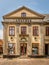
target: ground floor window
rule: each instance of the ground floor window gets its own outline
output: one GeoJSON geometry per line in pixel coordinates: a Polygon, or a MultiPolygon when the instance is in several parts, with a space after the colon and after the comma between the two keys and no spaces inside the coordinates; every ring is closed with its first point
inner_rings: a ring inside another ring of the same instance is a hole
{"type": "Polygon", "coordinates": [[[15,52],[15,44],[11,43],[8,43],[8,54],[14,54],[15,52]]]}
{"type": "Polygon", "coordinates": [[[47,44],[45,44],[45,55],[49,55],[49,43],[47,44]]]}
{"type": "Polygon", "coordinates": [[[37,47],[33,47],[32,50],[33,55],[36,54],[38,54],[38,48],[37,47]]]}
{"type": "Polygon", "coordinates": [[[38,49],[39,51],[38,46],[39,46],[37,42],[36,45],[34,42],[32,45],[32,53],[33,55],[37,55],[38,53],[38,49]]]}

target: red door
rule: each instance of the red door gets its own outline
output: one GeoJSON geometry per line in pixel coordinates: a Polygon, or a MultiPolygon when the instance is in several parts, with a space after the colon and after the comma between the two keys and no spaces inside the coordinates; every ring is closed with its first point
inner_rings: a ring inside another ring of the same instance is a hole
{"type": "Polygon", "coordinates": [[[21,43],[20,46],[20,53],[21,55],[25,55],[27,51],[27,44],[25,43],[21,43]]]}

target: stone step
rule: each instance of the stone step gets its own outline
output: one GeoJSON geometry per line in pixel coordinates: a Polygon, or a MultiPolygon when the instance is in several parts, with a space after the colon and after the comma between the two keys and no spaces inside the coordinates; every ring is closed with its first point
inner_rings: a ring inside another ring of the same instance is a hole
{"type": "Polygon", "coordinates": [[[21,56],[18,58],[23,59],[24,58],[25,59],[29,59],[31,57],[25,56],[21,56]]]}

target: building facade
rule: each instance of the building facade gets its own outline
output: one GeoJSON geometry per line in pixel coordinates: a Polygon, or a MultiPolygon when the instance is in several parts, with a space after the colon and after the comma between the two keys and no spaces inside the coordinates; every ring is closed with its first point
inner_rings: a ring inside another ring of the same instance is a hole
{"type": "Polygon", "coordinates": [[[3,37],[4,41],[3,48],[3,55],[6,56],[8,55],[13,56],[20,56],[24,55],[29,56],[40,56],[49,55],[49,15],[47,14],[40,14],[32,10],[31,10],[28,8],[24,6],[22,7],[21,7],[18,9],[14,11],[3,16],[3,22],[2,20],[3,28],[3,37]]]}
{"type": "Polygon", "coordinates": [[[4,40],[0,39],[0,54],[3,54],[3,41],[4,40]]]}

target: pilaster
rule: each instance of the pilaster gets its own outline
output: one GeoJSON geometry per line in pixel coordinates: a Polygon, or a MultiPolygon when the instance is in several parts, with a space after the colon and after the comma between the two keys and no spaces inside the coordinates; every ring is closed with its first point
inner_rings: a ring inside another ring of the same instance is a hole
{"type": "Polygon", "coordinates": [[[3,53],[5,56],[8,52],[7,49],[8,51],[7,47],[8,43],[7,42],[7,24],[4,24],[3,31],[3,41],[4,39],[3,48],[3,53]]]}
{"type": "Polygon", "coordinates": [[[27,55],[31,55],[32,53],[32,48],[31,37],[32,36],[31,33],[31,25],[28,25],[28,32],[29,36],[28,39],[27,50],[27,55]]]}
{"type": "Polygon", "coordinates": [[[43,24],[41,24],[40,29],[40,38],[39,49],[39,55],[44,55],[44,28],[43,24]]]}

